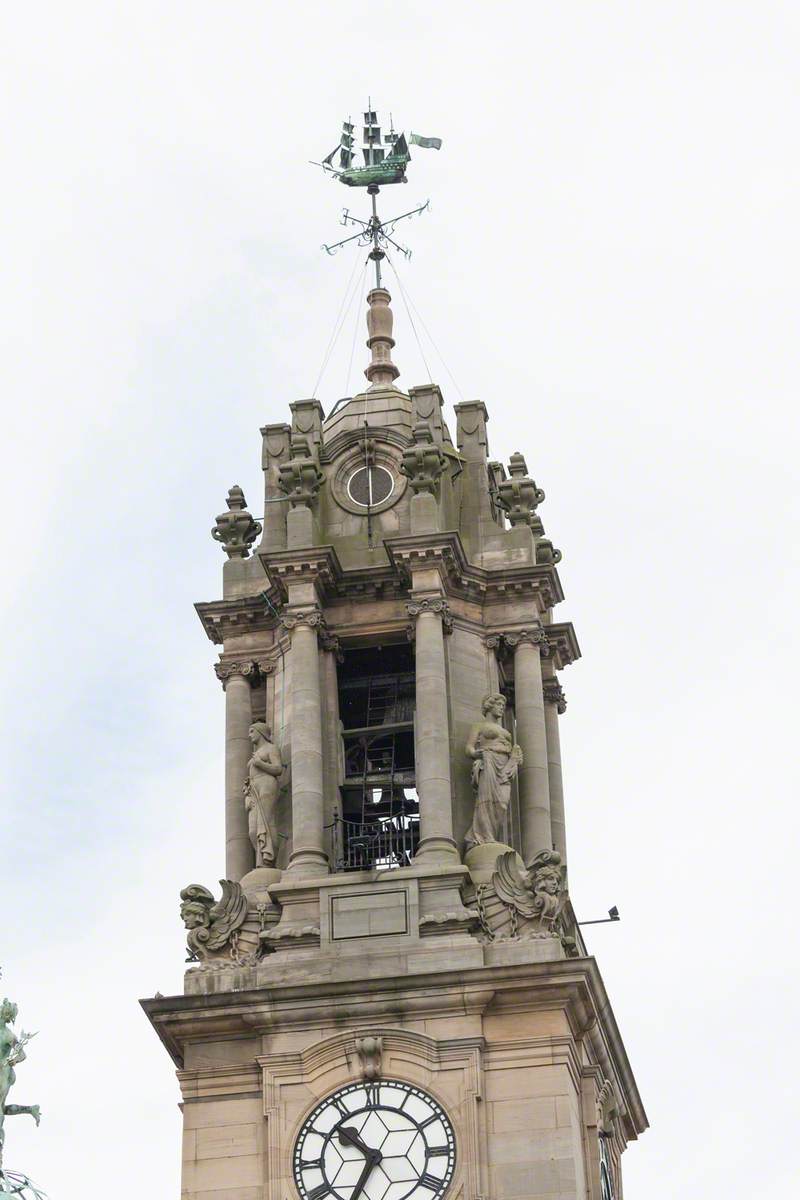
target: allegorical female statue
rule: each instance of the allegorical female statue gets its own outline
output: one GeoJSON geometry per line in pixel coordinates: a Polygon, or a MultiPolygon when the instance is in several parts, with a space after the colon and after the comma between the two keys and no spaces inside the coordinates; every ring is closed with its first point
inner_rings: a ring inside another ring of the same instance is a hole
{"type": "Polygon", "coordinates": [[[249,735],[253,750],[253,754],[248,763],[248,778],[244,786],[245,803],[248,814],[249,835],[255,851],[256,867],[274,867],[277,855],[277,836],[275,826],[275,811],[279,790],[279,778],[284,770],[279,750],[271,740],[271,729],[264,721],[257,721],[250,726],[249,735]]]}
{"type": "Polygon", "coordinates": [[[0,1189],[4,1195],[6,1191],[19,1190],[5,1187],[4,1180],[11,1181],[11,1176],[5,1176],[2,1167],[5,1116],[25,1114],[30,1115],[38,1126],[40,1119],[39,1105],[19,1105],[6,1103],[8,1094],[16,1079],[14,1067],[26,1059],[24,1047],[32,1035],[21,1032],[18,1036],[11,1027],[17,1017],[17,1005],[5,998],[0,1005],[0,1189]]]}
{"type": "Polygon", "coordinates": [[[475,801],[472,825],[466,834],[465,845],[467,850],[474,846],[503,840],[512,782],[522,761],[522,751],[502,724],[507,700],[500,694],[490,694],[484,700],[482,706],[483,720],[475,723],[471,729],[465,749],[468,756],[474,760],[471,775],[475,801]]]}

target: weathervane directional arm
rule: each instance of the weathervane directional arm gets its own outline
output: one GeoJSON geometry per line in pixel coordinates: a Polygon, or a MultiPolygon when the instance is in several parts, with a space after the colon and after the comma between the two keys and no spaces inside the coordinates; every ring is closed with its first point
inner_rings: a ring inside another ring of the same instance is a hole
{"type": "Polygon", "coordinates": [[[384,228],[391,228],[402,220],[414,215],[420,214],[428,208],[430,204],[430,200],[426,200],[426,202],[413,210],[408,211],[388,220],[384,224],[384,228]]]}
{"type": "Polygon", "coordinates": [[[337,243],[330,245],[323,244],[323,248],[327,253],[332,254],[338,249],[354,240],[363,238],[364,234],[363,230],[359,230],[358,232],[345,239],[342,240],[337,243]]]}

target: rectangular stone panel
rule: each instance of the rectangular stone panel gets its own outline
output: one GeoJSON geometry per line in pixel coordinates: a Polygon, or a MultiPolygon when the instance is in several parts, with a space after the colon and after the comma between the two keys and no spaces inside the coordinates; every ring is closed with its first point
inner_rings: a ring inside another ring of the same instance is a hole
{"type": "Polygon", "coordinates": [[[381,890],[330,896],[330,914],[331,936],[333,941],[375,936],[402,935],[409,933],[408,904],[406,889],[381,890]]]}

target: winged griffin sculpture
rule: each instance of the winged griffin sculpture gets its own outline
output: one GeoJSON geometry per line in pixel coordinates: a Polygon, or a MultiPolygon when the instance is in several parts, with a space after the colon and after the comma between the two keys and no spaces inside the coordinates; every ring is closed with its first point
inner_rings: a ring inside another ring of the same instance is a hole
{"type": "Polygon", "coordinates": [[[559,937],[559,920],[567,901],[567,893],[564,887],[564,869],[558,852],[545,850],[537,854],[527,868],[514,850],[498,855],[491,880],[476,889],[476,902],[483,931],[488,940],[502,940],[523,937],[559,937]]]}
{"type": "Polygon", "coordinates": [[[188,886],[181,891],[181,917],[187,930],[187,946],[190,962],[204,962],[210,959],[225,957],[236,958],[238,949],[238,931],[246,920],[248,909],[247,900],[239,883],[228,880],[221,880],[222,896],[217,902],[213,895],[204,885],[194,884],[188,886]]]}

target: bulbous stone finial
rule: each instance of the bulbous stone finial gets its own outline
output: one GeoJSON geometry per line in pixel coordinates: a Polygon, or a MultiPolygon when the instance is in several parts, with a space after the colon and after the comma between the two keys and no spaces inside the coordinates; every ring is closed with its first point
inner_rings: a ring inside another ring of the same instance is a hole
{"type": "Polygon", "coordinates": [[[369,336],[366,344],[371,349],[372,360],[365,370],[365,374],[372,387],[390,386],[400,373],[391,358],[391,350],[395,344],[392,334],[393,326],[393,316],[390,306],[391,296],[385,288],[374,288],[369,293],[367,298],[368,306],[367,321],[369,336]]]}
{"type": "Polygon", "coordinates": [[[261,523],[254,520],[246,508],[246,502],[242,488],[235,484],[229,491],[227,500],[228,511],[217,516],[216,524],[211,531],[213,538],[221,543],[229,558],[246,558],[249,554],[249,548],[262,531],[261,523]]]}

